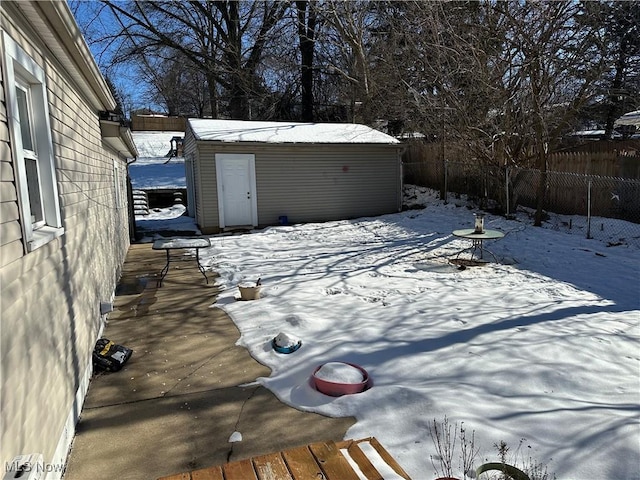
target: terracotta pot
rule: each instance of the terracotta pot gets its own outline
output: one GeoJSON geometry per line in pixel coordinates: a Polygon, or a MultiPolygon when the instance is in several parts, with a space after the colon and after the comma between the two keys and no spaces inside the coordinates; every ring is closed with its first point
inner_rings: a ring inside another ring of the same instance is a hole
{"type": "Polygon", "coordinates": [[[318,366],[314,371],[311,377],[312,385],[318,391],[326,395],[337,397],[343,395],[354,394],[362,392],[371,386],[371,381],[368,374],[364,368],[354,364],[346,362],[341,362],[356,368],[361,371],[363,379],[361,382],[355,383],[341,383],[331,381],[317,377],[316,374],[323,365],[318,366]]]}

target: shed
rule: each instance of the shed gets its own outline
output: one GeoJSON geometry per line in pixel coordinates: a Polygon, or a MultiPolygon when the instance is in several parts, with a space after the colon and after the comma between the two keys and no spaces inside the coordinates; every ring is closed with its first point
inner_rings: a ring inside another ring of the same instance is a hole
{"type": "Polygon", "coordinates": [[[322,222],[399,212],[402,202],[401,143],[393,137],[361,124],[268,122],[228,120],[188,119],[184,142],[184,152],[190,210],[203,233],[216,233],[222,230],[249,228],[288,223],[322,222]]]}

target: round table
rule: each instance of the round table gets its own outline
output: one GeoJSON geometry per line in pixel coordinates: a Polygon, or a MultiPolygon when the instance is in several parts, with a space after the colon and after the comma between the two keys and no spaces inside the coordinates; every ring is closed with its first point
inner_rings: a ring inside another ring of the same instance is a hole
{"type": "Polygon", "coordinates": [[[480,259],[483,259],[485,252],[489,253],[497,262],[498,260],[495,254],[494,254],[483,246],[483,240],[498,240],[504,238],[504,233],[497,230],[484,230],[481,232],[477,232],[473,228],[467,229],[456,230],[452,232],[454,236],[467,239],[472,241],[472,245],[469,247],[462,250],[456,255],[456,259],[464,252],[471,250],[471,259],[478,249],[480,253],[480,259]]]}

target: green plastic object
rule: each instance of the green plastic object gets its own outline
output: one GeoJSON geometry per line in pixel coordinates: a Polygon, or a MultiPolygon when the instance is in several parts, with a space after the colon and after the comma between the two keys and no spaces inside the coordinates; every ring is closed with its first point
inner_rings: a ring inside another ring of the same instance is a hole
{"type": "Polygon", "coordinates": [[[486,463],[480,466],[476,470],[476,478],[482,473],[489,471],[498,471],[508,475],[511,479],[516,480],[530,480],[527,474],[526,474],[514,466],[497,462],[492,463],[486,463]]]}

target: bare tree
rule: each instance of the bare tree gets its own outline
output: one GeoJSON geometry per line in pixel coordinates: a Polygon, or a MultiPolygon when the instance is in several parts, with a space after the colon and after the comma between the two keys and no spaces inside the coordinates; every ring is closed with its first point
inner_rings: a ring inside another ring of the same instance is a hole
{"type": "Polygon", "coordinates": [[[548,156],[565,133],[571,129],[578,111],[595,93],[595,80],[600,73],[598,64],[594,69],[585,68],[584,62],[593,44],[593,30],[579,27],[576,20],[583,11],[582,5],[574,2],[529,2],[521,4],[500,3],[495,6],[504,17],[508,27],[502,50],[509,74],[507,78],[513,93],[509,105],[509,110],[515,113],[522,127],[513,126],[513,131],[530,139],[531,145],[530,153],[534,156],[536,167],[543,173],[538,186],[535,225],[541,225],[543,214],[548,156]]]}
{"type": "Polygon", "coordinates": [[[300,80],[301,78],[301,90],[302,120],[307,121],[314,121],[314,102],[313,91],[314,63],[317,15],[315,2],[311,2],[307,0],[297,0],[296,3],[297,22],[301,65],[300,80]]]}
{"type": "Polygon", "coordinates": [[[120,2],[104,0],[116,20],[119,27],[103,39],[123,42],[115,61],[124,61],[156,56],[160,52],[172,51],[184,58],[188,65],[199,68],[207,84],[211,115],[218,116],[222,100],[218,94],[218,87],[224,90],[226,109],[232,118],[249,118],[250,98],[261,87],[257,72],[265,50],[274,39],[275,31],[289,4],[283,2],[273,1],[251,2],[223,1],[210,2],[193,0],[186,2],[160,1],[146,1],[120,2]]]}
{"type": "Polygon", "coordinates": [[[611,139],[614,131],[614,122],[619,116],[640,106],[640,5],[636,2],[601,1],[585,3],[586,14],[579,19],[582,25],[595,29],[600,33],[595,44],[604,67],[600,81],[598,82],[601,95],[591,108],[587,110],[591,120],[600,120],[605,128],[604,139],[611,139]]]}
{"type": "Polygon", "coordinates": [[[352,121],[358,120],[369,124],[372,120],[369,107],[372,91],[370,65],[367,46],[369,35],[375,21],[371,8],[370,2],[359,0],[347,2],[336,0],[329,0],[324,5],[324,17],[333,29],[333,34],[326,39],[329,43],[330,53],[325,57],[330,71],[338,74],[347,82],[348,88],[344,93],[343,101],[349,102],[352,121]]]}

